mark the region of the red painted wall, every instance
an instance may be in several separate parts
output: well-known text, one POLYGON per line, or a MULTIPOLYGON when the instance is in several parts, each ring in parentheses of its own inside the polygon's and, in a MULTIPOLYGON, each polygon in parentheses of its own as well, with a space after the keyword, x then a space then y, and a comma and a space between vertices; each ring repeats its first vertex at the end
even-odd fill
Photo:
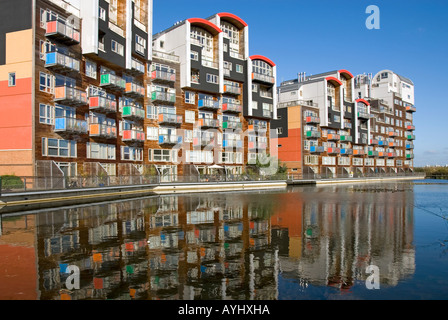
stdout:
POLYGON ((302 161, 301 156, 302 158, 301 133, 301 129, 289 129, 287 138, 278 138, 278 144, 283 146, 278 148, 279 157, 280 161, 302 161))

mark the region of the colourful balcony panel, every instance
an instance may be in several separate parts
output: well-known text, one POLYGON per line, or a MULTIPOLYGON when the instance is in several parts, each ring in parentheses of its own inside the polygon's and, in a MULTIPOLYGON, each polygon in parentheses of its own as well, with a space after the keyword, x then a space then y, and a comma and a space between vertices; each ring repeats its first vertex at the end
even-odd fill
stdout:
POLYGON ((371 139, 370 142, 371 145, 379 145, 379 140, 375 139, 371 139))
POLYGON ((204 128, 219 128, 220 126, 219 121, 214 119, 199 119, 199 125, 204 128))
POLYGON ((171 93, 155 91, 153 93, 152 91, 151 98, 152 102, 156 103, 169 104, 174 104, 176 101, 176 95, 171 93))
POLYGON ((77 134, 87 134, 88 132, 88 128, 87 121, 83 120, 79 120, 74 118, 69 118, 64 117, 60 118, 56 118, 55 121, 55 127, 54 131, 57 132, 61 132, 77 134))
POLYGON ((406 129, 410 131, 411 131, 415 130, 415 126, 413 125, 406 125, 406 129))
POLYGON ((327 136, 327 140, 331 140, 335 141, 340 140, 340 135, 336 134, 328 134, 327 136))
POLYGON ((306 137, 309 138, 319 138, 321 137, 321 133, 317 131, 306 131, 306 137))
POLYGON ((126 142, 144 142, 145 140, 145 136, 144 132, 135 130, 123 130, 123 135, 122 140, 126 142))
POLYGON ((350 142, 354 141, 353 140, 352 136, 348 135, 341 135, 340 138, 341 141, 350 142))
POLYGON ((406 109, 406 111, 411 113, 416 112, 416 107, 412 106, 407 106, 406 109))
POLYGON ((407 134, 406 136, 407 140, 415 140, 416 138, 416 136, 412 134, 407 134))
POLYGON ((116 126, 112 126, 104 124, 90 124, 89 127, 89 132, 91 137, 98 137, 108 139, 116 139, 117 137, 117 130, 116 126))
POLYGON ((390 131, 389 134, 390 137, 397 137, 398 135, 398 133, 394 131, 390 131))
POLYGON ((325 151, 325 148, 322 146, 311 146, 310 148, 310 152, 313 153, 321 153, 325 151))
POLYGON ((353 153, 353 149, 347 148, 345 149, 341 149, 341 154, 346 155, 352 155, 353 153))
POLYGON ((80 61, 72 57, 62 54, 58 52, 52 52, 45 55, 45 67, 54 71, 61 72, 68 72, 75 71, 80 72, 80 61))
POLYGON ((159 119, 158 117, 159 123, 159 124, 170 125, 178 127, 182 125, 183 119, 183 117, 178 115, 172 114, 159 114, 159 119))
POLYGON ((219 110, 219 102, 217 101, 212 100, 208 99, 203 99, 198 101, 198 108, 202 110, 210 110, 214 111, 219 110))
POLYGON ((133 106, 124 106, 122 109, 122 117, 127 119, 136 120, 141 120, 145 119, 145 111, 144 109, 133 106))
POLYGON ((392 152, 388 152, 390 153, 387 153, 387 155, 389 158, 393 158, 396 157, 396 153, 392 152))
POLYGON ((233 104, 229 103, 224 103, 226 104, 222 104, 222 110, 223 112, 234 113, 240 113, 244 110, 243 109, 242 105, 233 104))
POLYGON ((364 150, 354 149, 353 151, 353 155, 365 155, 365 151, 364 150))
POLYGON ((223 140, 223 147, 226 148, 242 148, 243 146, 243 142, 239 140, 238 141, 234 140, 223 140))
POLYGON ((261 74, 257 73, 252 73, 252 80, 254 80, 259 81, 271 84, 274 84, 275 82, 275 78, 271 76, 261 74))
POLYGON ((162 71, 154 70, 151 73, 151 78, 153 81, 154 82, 175 82, 176 80, 176 73, 171 73, 162 71))
POLYGON ((138 98, 144 97, 145 95, 145 91, 144 87, 136 83, 131 82, 127 82, 129 83, 126 83, 125 90, 126 95, 138 98))
POLYGON ((406 143, 406 149, 414 149, 414 144, 412 143, 406 143))
POLYGON ((319 124, 320 122, 320 118, 318 117, 317 117, 310 116, 306 117, 306 123, 311 124, 319 124))
POLYGON ((377 151, 368 151, 368 156, 373 157, 379 156, 379 152, 377 151))
POLYGON ((182 140, 182 136, 170 135, 160 135, 159 138, 159 144, 162 145, 173 145, 182 144, 183 138, 182 140))
POLYGON ((341 149, 339 148, 328 148, 327 151, 328 154, 339 154, 341 153, 341 149))
POLYGON ((237 95, 241 95, 242 91, 242 89, 240 87, 228 85, 224 85, 224 93, 237 95))
POLYGON ((100 86, 108 88, 112 90, 117 90, 122 91, 126 90, 126 81, 123 79, 115 75, 111 74, 102 74, 100 80, 100 86))
POLYGON ((255 143, 257 142, 248 142, 248 149, 252 149, 250 150, 256 149, 257 144, 255 143))
POLYGON ((75 106, 87 105, 88 104, 87 93, 84 91, 74 88, 63 86, 59 87, 55 87, 55 96, 54 101, 64 105, 75 106))
POLYGON ((414 154, 406 154, 406 159, 414 159, 414 154))
POLYGON ((92 96, 90 97, 89 98, 89 104, 90 110, 108 113, 116 113, 117 111, 117 102, 114 100, 105 97, 99 96, 92 96))
POLYGON ((223 122, 222 127, 224 129, 234 129, 232 130, 242 129, 242 124, 241 122, 231 121, 225 121, 227 122, 223 122))
POLYGON ((378 143, 379 146, 386 146, 387 144, 387 142, 383 140, 379 140, 378 143))
POLYGON ((65 24, 59 21, 49 21, 46 25, 46 32, 45 36, 59 41, 65 44, 70 45, 80 43, 80 32, 72 27, 65 24))

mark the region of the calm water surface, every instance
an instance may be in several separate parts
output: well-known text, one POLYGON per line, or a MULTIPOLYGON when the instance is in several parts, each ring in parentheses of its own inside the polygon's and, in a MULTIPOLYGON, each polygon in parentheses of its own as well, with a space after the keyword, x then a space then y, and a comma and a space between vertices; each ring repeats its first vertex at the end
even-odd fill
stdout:
POLYGON ((64 300, 100 299, 189 300, 234 299, 245 300, 351 299, 448 299, 448 224, 444 217, 448 217, 448 183, 439 181, 423 181, 415 183, 369 184, 350 186, 296 187, 281 191, 160 196, 134 200, 0 217, 0 299, 64 300), (66 290, 67 266, 78 266, 81 271, 80 290, 66 290), (380 273, 380 290, 366 289, 366 268, 370 265, 378 266, 380 273))

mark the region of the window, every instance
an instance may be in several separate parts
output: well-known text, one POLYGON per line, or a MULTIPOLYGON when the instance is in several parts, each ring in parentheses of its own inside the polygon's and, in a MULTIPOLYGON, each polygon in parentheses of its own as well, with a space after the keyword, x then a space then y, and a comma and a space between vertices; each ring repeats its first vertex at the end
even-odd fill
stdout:
POLYGON ((186 91, 185 92, 185 103, 190 104, 195 104, 195 94, 194 92, 186 91))
POLYGON ((54 124, 54 109, 52 106, 43 104, 40 104, 39 107, 39 121, 41 124, 52 125, 54 124))
POLYGON ((191 130, 184 130, 184 142, 188 143, 192 143, 193 141, 193 131, 191 130))
POLYGON ((197 61, 199 60, 199 56, 198 52, 194 51, 191 51, 191 60, 197 61))
POLYGON ((283 129, 284 128, 280 127, 278 128, 277 129, 277 134, 279 135, 283 134, 283 129))
POLYGON ((236 72, 239 73, 243 73, 244 71, 244 69, 242 65, 238 64, 236 64, 236 72))
POLYGON ((252 92, 258 92, 258 85, 256 84, 252 84, 252 92))
POLYGON ((185 123, 190 123, 194 124, 195 122, 195 112, 193 111, 187 111, 189 110, 185 111, 185 123))
POLYGON ((158 134, 159 136, 159 132, 158 127, 147 127, 147 140, 156 141, 159 139, 158 134))
POLYGON ((258 102, 256 101, 252 101, 252 109, 258 109, 258 102))
POLYGON ((16 74, 15 72, 13 73, 9 73, 8 78, 8 85, 9 87, 13 87, 16 86, 16 74))
POLYGON ((95 79, 97 79, 97 65, 96 63, 89 60, 86 60, 86 71, 85 69, 86 76, 95 79))
POLYGON ((199 70, 193 69, 191 71, 191 82, 196 84, 200 84, 200 74, 199 70))
POLYGON ((52 94, 53 92, 54 94, 54 78, 52 75, 41 72, 40 75, 40 83, 39 81, 40 86, 39 87, 40 91, 52 94))
POLYGON ((42 138, 42 155, 50 157, 77 157, 77 145, 76 141, 62 140, 58 139, 42 138))
POLYGON ((135 42, 135 48, 136 52, 141 54, 143 55, 145 54, 146 44, 146 40, 142 37, 138 35, 136 35, 135 42))
POLYGON ((158 116, 158 107, 156 106, 147 106, 147 118, 150 119, 154 119, 156 120, 158 116))
POLYGON ((206 81, 209 83, 218 84, 218 75, 208 74, 206 76, 206 81))
POLYGON ((106 21, 106 10, 104 8, 100 7, 99 8, 99 18, 104 21, 106 21))
MULTIPOLYGON (((152 150, 152 161, 157 162, 170 162, 171 160, 171 154, 172 150, 171 150, 156 149, 152 150)), ((151 153, 151 150, 150 151, 151 153)))
POLYGON ((87 143, 87 158, 92 159, 111 160, 115 160, 116 158, 116 147, 115 145, 111 145, 94 143, 87 143))
POLYGON ((122 160, 139 161, 143 161, 143 149, 139 148, 129 147, 122 146, 121 149, 121 158, 122 160))
POLYGON ((111 50, 116 53, 122 56, 124 55, 124 46, 116 41, 114 40, 112 40, 111 45, 111 50))

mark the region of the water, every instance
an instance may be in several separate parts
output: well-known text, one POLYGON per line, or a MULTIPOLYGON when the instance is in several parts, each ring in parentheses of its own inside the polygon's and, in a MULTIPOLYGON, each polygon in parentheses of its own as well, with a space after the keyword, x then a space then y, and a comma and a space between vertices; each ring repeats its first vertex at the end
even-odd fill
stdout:
POLYGON ((448 299, 448 224, 444 217, 448 216, 448 185, 437 180, 412 183, 366 184, 352 186, 296 187, 280 191, 162 196, 133 200, 2 217, 0 223, 0 299, 62 300, 71 299, 213 300, 234 299, 242 300, 359 299, 448 299), (366 268, 371 265, 378 266, 380 289, 370 291, 366 286, 366 268), (79 290, 67 290, 67 267, 75 265, 81 270, 79 290))

